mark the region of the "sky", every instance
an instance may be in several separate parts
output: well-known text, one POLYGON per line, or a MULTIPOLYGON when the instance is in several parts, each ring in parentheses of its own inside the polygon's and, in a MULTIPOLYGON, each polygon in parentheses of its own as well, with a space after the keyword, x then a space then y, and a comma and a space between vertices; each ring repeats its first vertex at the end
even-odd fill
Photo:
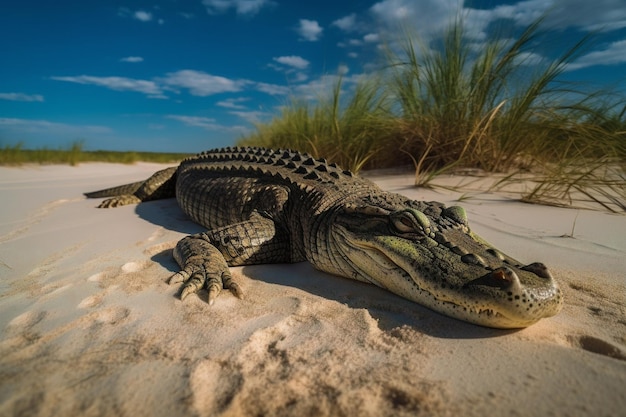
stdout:
POLYGON ((408 28, 424 41, 435 43, 452 19, 462 14, 471 41, 479 47, 489 40, 495 26, 517 32, 548 11, 544 27, 547 39, 528 55, 528 65, 552 59, 586 34, 594 33, 593 40, 565 70, 564 78, 618 91, 626 91, 626 0, 354 0, 350 1, 308 0, 80 0, 0 0, 0 147, 20 143, 27 148, 59 148, 81 140, 85 149, 128 150, 193 153, 234 144, 240 138, 255 131, 255 123, 271 121, 293 97, 313 100, 331 89, 340 73, 347 88, 364 74, 382 69, 381 50, 408 28))

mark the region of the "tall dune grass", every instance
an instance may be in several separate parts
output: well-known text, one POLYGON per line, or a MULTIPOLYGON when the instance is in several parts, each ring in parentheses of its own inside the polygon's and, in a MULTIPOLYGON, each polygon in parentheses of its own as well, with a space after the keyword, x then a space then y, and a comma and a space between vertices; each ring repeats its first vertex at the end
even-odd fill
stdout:
POLYGON ((294 98, 291 103, 283 108, 280 114, 269 123, 257 125, 257 132, 240 141, 241 145, 252 145, 276 148, 291 148, 310 153, 316 157, 324 157, 354 171, 362 169, 371 158, 384 150, 391 135, 389 128, 389 105, 386 94, 380 89, 381 83, 375 78, 364 79, 358 82, 348 97, 344 97, 343 78, 339 75, 331 93, 320 97, 316 105, 302 99, 294 98))
POLYGON ((477 168, 489 172, 541 172, 540 189, 528 194, 524 199, 540 201, 551 193, 547 190, 585 188, 602 181, 602 173, 596 169, 588 173, 582 182, 576 172, 584 172, 590 161, 599 160, 615 165, 623 173, 626 157, 626 99, 613 94, 561 81, 561 76, 571 62, 582 53, 588 38, 581 38, 552 62, 533 62, 533 46, 541 40, 541 18, 530 25, 513 41, 503 36, 494 38, 477 50, 465 35, 464 23, 461 18, 449 27, 439 45, 427 45, 408 32, 398 46, 386 48, 384 71, 358 82, 351 92, 343 92, 341 82, 336 85, 329 99, 313 103, 295 99, 271 122, 258 125, 256 133, 241 141, 246 144, 294 148, 330 158, 353 170, 369 167, 388 167, 412 162, 415 168, 416 185, 425 185, 439 174, 458 168, 477 168), (567 178, 577 182, 568 188, 567 178))
MULTIPOLYGON (((412 36, 406 36, 401 53, 391 53, 388 58, 392 67, 391 86, 399 99, 401 107, 400 117, 404 126, 407 153, 422 155, 427 166, 439 167, 454 164, 477 167, 490 171, 500 171, 510 167, 521 155, 541 155, 545 144, 550 141, 553 148, 562 146, 546 136, 546 127, 556 116, 572 120, 556 96, 571 92, 555 87, 555 81, 581 44, 577 44, 559 58, 529 77, 524 60, 529 47, 535 40, 540 19, 527 28, 512 44, 496 38, 475 54, 464 35, 463 23, 459 20, 446 31, 441 49, 431 49, 423 45, 416 47, 412 36)), ((568 107, 580 108, 579 102, 568 107)))

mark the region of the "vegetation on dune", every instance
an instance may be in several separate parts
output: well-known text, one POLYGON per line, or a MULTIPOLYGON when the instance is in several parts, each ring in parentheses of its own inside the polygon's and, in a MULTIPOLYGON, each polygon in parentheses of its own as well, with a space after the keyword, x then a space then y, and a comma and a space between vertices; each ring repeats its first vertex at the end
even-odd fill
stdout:
POLYGON ((68 164, 73 166, 83 162, 102 162, 131 164, 139 161, 161 163, 168 163, 177 162, 191 155, 179 153, 142 152, 106 151, 102 150, 92 151, 84 151, 82 142, 75 142, 67 148, 49 149, 51 148, 29 149, 24 149, 21 143, 14 145, 6 145, 0 148, 0 165, 19 165, 31 163, 40 164, 68 164))
POLYGON ((623 184, 626 152, 626 106, 623 98, 603 91, 584 91, 582 86, 560 81, 567 66, 581 53, 588 39, 583 38, 552 62, 538 61, 533 49, 540 40, 541 19, 537 19, 514 40, 496 37, 478 49, 465 37, 463 21, 459 20, 450 26, 439 45, 421 45, 408 33, 398 47, 386 49, 384 70, 380 74, 357 82, 351 93, 342 92, 341 78, 328 99, 321 99, 316 103, 294 100, 271 122, 257 125, 257 132, 240 142, 249 145, 293 148, 319 156, 329 157, 345 167, 357 171, 363 168, 382 168, 413 163, 415 170, 415 185, 429 185, 437 175, 460 168, 475 168, 492 173, 506 173, 496 186, 501 188, 531 174, 536 187, 522 195, 524 201, 571 203, 574 193, 582 194, 593 200, 606 193, 606 186, 610 188, 607 204, 616 212, 626 207, 626 190, 623 184), (607 170, 607 164, 615 169, 607 170))
POLYGON ((385 153, 385 148, 389 146, 390 141, 396 141, 389 117, 389 100, 380 90, 380 81, 374 78, 364 79, 356 84, 348 99, 343 96, 343 78, 339 77, 329 97, 321 97, 316 104, 296 98, 288 105, 283 108, 280 114, 269 123, 257 125, 257 131, 239 142, 243 145, 262 146, 273 148, 289 148, 307 152, 316 157, 324 157, 356 172, 362 169, 370 159, 385 153))
MULTIPOLYGON (((317 102, 295 97, 271 121, 256 125, 256 132, 240 140, 240 145, 295 149, 328 159, 356 172, 364 168, 383 168, 414 165, 416 185, 431 186, 438 175, 468 168, 499 175, 493 189, 518 189, 524 201, 572 206, 580 197, 612 211, 626 211, 626 97, 600 90, 590 90, 585 86, 564 82, 562 76, 568 65, 582 53, 588 38, 581 39, 554 61, 548 62, 532 51, 541 40, 540 29, 542 18, 531 24, 514 39, 498 36, 477 48, 465 34, 464 22, 460 19, 450 26, 439 43, 426 45, 408 32, 400 42, 387 47, 381 72, 361 77, 358 81, 339 76, 331 91, 321 92, 317 102), (514 188, 522 181, 532 184, 531 189, 514 188)), ((0 147, 0 164, 15 164, 31 162, 76 164, 81 162, 98 161, 131 163, 135 161, 174 162, 188 155, 132 152, 83 151, 81 142, 63 150, 24 150, 20 145, 0 147)))

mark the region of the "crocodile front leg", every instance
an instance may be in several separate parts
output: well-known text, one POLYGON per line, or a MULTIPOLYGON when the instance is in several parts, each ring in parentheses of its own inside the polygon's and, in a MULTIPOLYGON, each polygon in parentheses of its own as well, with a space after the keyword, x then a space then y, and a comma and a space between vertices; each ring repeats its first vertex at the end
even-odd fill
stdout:
POLYGON ((229 289, 237 297, 242 298, 243 293, 238 283, 233 280, 224 256, 218 249, 206 240, 204 234, 200 234, 187 237, 178 242, 174 250, 174 257, 182 270, 170 277, 169 284, 183 283, 180 292, 180 297, 183 301, 188 295, 196 292, 206 286, 208 293, 208 303, 212 305, 222 289, 229 289))
POLYGON ((285 231, 276 227, 274 221, 254 212, 249 220, 187 237, 178 242, 174 251, 174 257, 182 269, 170 278, 170 284, 183 283, 180 294, 181 299, 205 287, 209 294, 209 304, 212 304, 223 288, 228 290, 241 299, 243 293, 238 283, 233 280, 228 268, 230 266, 270 263, 291 262, 289 238, 285 231))

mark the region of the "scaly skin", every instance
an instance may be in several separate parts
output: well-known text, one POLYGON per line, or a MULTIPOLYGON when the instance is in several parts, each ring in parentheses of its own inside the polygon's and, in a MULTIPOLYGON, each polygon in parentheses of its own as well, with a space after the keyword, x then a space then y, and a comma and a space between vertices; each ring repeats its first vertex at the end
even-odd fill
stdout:
POLYGON ((293 151, 256 148, 227 148, 203 153, 182 162, 179 166, 160 171, 146 181, 87 194, 88 197, 114 196, 99 207, 110 207, 175 196, 183 211, 195 221, 207 228, 207 232, 186 237, 177 244, 174 255, 182 270, 169 279, 171 283, 182 283, 181 299, 206 287, 211 305, 224 287, 240 297, 244 293, 228 272, 228 266, 307 261, 322 271, 374 284, 449 316, 488 327, 507 328, 524 327, 558 312, 562 304, 561 292, 545 265, 538 263, 524 265, 499 251, 471 232, 464 209, 458 206, 446 207, 440 203, 414 201, 400 195, 383 191, 374 184, 323 160, 293 151))

